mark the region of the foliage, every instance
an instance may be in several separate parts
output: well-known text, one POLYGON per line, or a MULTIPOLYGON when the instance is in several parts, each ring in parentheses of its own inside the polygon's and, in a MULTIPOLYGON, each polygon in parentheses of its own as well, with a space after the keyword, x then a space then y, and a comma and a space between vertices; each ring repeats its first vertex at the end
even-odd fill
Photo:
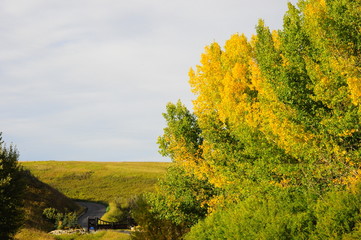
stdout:
POLYGON ((168 168, 166 176, 160 181, 156 192, 143 195, 133 205, 133 216, 135 220, 141 227, 133 236, 134 239, 177 239, 190 230, 188 229, 207 214, 208 208, 208 202, 216 192, 212 185, 207 182, 202 176, 198 175, 200 172, 194 168, 199 163, 202 150, 199 146, 202 144, 201 132, 196 119, 179 100, 177 104, 167 104, 167 112, 163 114, 167 122, 167 126, 164 130, 164 135, 158 138, 158 142, 161 154, 172 158, 175 164, 168 168))
POLYGON ((192 91, 196 96, 193 114, 180 103, 167 105, 167 111, 163 115, 167 124, 163 135, 158 140, 161 154, 171 158, 176 167, 168 170, 168 176, 162 181, 156 194, 147 196, 146 204, 150 219, 143 221, 168 221, 178 224, 182 223, 192 228, 187 235, 188 239, 355 239, 361 235, 359 186, 361 174, 361 2, 349 0, 300 0, 296 7, 289 2, 282 29, 272 32, 261 19, 256 28, 256 34, 249 40, 242 34, 233 34, 223 47, 215 42, 206 47, 199 64, 188 72, 192 91), (195 192, 200 198, 192 198, 195 192))
POLYGON ((179 239, 184 233, 184 227, 182 223, 178 224, 174 223, 170 220, 159 218, 157 213, 153 212, 151 206, 144 195, 140 195, 133 201, 132 206, 132 215, 139 225, 136 230, 131 236, 132 239, 153 240, 153 239, 164 240, 179 239))
POLYGON ((17 230, 22 226, 23 222, 24 213, 22 208, 23 204, 23 192, 25 188, 25 184, 22 177, 22 169, 18 162, 18 157, 19 155, 17 150, 14 146, 6 147, 2 141, 1 132, 0 134, 0 238, 5 240, 8 239, 12 239, 17 230))
POLYGON ((46 208, 45 210, 44 208, 43 214, 47 219, 53 222, 56 229, 63 229, 74 228, 78 226, 77 219, 78 221, 78 216, 76 212, 68 212, 62 213, 58 211, 54 208, 46 208))
POLYGON ((199 147, 202 143, 202 139, 200 136, 201 131, 197 123, 195 116, 189 112, 189 110, 179 101, 175 104, 169 103, 166 107, 167 111, 168 112, 163 114, 163 116, 167 122, 167 126, 164 130, 164 135, 158 138, 158 141, 160 152, 163 156, 168 156, 174 159, 178 157, 177 155, 180 147, 181 142, 187 152, 190 152, 196 155, 199 147))
POLYGON ((212 194, 211 187, 206 181, 199 180, 193 176, 187 175, 182 167, 178 166, 173 166, 169 168, 165 178, 159 184, 159 190, 155 193, 148 193, 138 198, 131 207, 133 216, 137 224, 140 224, 140 230, 134 234, 133 239, 175 239, 179 238, 184 234, 189 231, 190 227, 207 214, 207 206, 206 202, 210 199, 212 194))
POLYGON ((207 203, 213 196, 215 192, 207 181, 197 179, 195 176, 188 173, 181 167, 176 165, 169 168, 165 177, 159 183, 159 188, 155 195, 151 193, 147 195, 148 202, 152 207, 152 211, 157 214, 159 218, 171 221, 176 224, 181 224, 187 227, 189 227, 196 223, 201 218, 207 214, 208 207, 207 203))
POLYGON ((359 182, 354 191, 347 190, 341 191, 334 191, 327 193, 323 199, 319 199, 315 207, 315 215, 317 219, 317 223, 315 233, 314 235, 319 239, 338 239, 342 238, 349 239, 360 239, 361 235, 360 227, 361 221, 361 187, 359 182))
POLYGON ((307 200, 303 194, 299 192, 286 191, 275 195, 268 195, 263 198, 256 196, 252 196, 239 203, 232 206, 213 213, 204 220, 198 223, 186 237, 185 239, 308 239, 310 233, 313 229, 313 222, 315 218, 309 208, 307 200))
POLYGON ((251 196, 247 199, 239 203, 228 208, 222 209, 212 214, 203 221, 199 222, 185 238, 190 240, 193 239, 359 239, 360 233, 361 210, 360 205, 361 198, 360 191, 360 185, 355 193, 348 190, 337 190, 328 192, 323 199, 319 199, 315 202, 315 197, 307 196, 304 192, 290 191, 290 189, 286 189, 276 194, 269 194, 263 198, 256 196, 251 196))

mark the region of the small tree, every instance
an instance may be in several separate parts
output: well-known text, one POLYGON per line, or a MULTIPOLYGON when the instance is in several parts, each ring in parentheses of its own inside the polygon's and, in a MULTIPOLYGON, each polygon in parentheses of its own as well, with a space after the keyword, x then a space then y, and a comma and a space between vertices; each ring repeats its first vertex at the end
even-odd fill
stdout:
POLYGON ((74 228, 78 227, 77 219, 77 215, 76 212, 70 212, 62 213, 57 210, 58 209, 52 208, 46 208, 45 210, 44 208, 43 214, 47 219, 53 223, 55 228, 57 229, 74 228))
POLYGON ((22 225, 24 216, 22 207, 23 203, 22 197, 25 187, 25 183, 22 177, 22 169, 18 163, 18 159, 19 155, 17 149, 11 144, 9 148, 5 146, 0 133, 0 238, 5 240, 9 239, 13 239, 13 237, 17 231, 22 225))

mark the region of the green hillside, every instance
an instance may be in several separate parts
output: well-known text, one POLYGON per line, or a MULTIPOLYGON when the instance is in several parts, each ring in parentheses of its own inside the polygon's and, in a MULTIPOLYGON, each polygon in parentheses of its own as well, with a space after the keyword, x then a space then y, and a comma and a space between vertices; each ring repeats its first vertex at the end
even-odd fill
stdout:
POLYGON ((61 212, 70 211, 79 211, 80 207, 72 200, 57 190, 39 180, 35 177, 30 174, 25 174, 25 178, 27 183, 25 198, 25 217, 26 215, 25 227, 30 228, 35 228, 40 230, 49 231, 53 229, 53 224, 52 224, 42 217, 43 210, 46 208, 55 208, 61 212))
POLYGON ((171 163, 151 162, 95 162, 55 161, 38 161, 34 162, 22 162, 21 164, 42 181, 48 184, 73 199, 78 199, 92 201, 98 201, 106 203, 115 202, 123 205, 127 203, 128 199, 143 192, 152 191, 157 180, 164 174, 171 163))
POLYGON ((16 239, 20 240, 37 239, 55 239, 45 233, 53 229, 53 224, 45 219, 42 213, 45 208, 54 208, 61 212, 71 211, 75 211, 77 212, 81 210, 79 206, 72 200, 57 190, 53 188, 47 184, 41 181, 34 176, 28 171, 23 171, 23 178, 26 183, 26 187, 24 195, 24 199, 25 221, 24 225, 17 235, 16 234, 16 239))

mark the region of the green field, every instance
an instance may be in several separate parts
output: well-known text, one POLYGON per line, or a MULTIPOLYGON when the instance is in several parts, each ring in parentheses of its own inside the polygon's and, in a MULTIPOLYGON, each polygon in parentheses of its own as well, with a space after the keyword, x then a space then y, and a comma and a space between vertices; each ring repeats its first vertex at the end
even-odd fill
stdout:
POLYGON ((50 185, 63 193, 70 198, 83 200, 103 202, 107 204, 113 202, 120 203, 122 206, 127 204, 128 199, 143 192, 148 192, 153 190, 156 182, 162 177, 171 163, 159 162, 86 162, 64 161, 38 161, 34 162, 20 162, 24 167, 28 169, 37 177, 42 181, 50 185))

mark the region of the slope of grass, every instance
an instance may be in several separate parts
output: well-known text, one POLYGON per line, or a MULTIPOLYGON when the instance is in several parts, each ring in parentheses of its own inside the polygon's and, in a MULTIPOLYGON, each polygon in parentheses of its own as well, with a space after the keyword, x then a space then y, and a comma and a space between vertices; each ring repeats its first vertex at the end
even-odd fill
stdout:
POLYGON ((49 207, 54 208, 61 212, 72 211, 80 211, 80 207, 72 200, 57 190, 33 176, 29 173, 25 171, 24 174, 24 178, 27 184, 26 191, 24 195, 25 209, 25 228, 32 228, 47 231, 51 230, 53 228, 53 224, 46 220, 42 215, 44 209, 49 207))
POLYGON ((26 183, 26 187, 24 196, 25 223, 20 231, 16 234, 16 239, 21 240, 27 240, 32 239, 37 240, 43 240, 47 239, 54 240, 56 239, 46 233, 48 231, 52 230, 54 226, 53 224, 45 219, 42 214, 44 209, 49 207, 54 208, 61 212, 72 211, 81 211, 80 207, 72 200, 57 190, 33 176, 29 171, 23 171, 23 178, 26 183))
POLYGON ((106 203, 115 202, 123 206, 127 204, 128 199, 143 192, 148 192, 153 190, 155 184, 159 178, 163 176, 167 168, 172 163, 152 162, 101 162, 49 161, 37 161, 35 162, 20 162, 24 167, 28 169, 37 177, 42 181, 57 189, 72 199, 78 199, 92 201, 97 201, 106 203))

